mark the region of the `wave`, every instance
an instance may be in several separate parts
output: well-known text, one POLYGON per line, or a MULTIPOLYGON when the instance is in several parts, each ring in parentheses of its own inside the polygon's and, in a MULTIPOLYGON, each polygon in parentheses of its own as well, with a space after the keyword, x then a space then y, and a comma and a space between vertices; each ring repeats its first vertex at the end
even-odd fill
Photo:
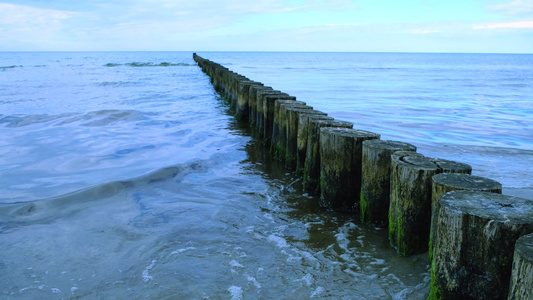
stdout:
POLYGON ((5 124, 5 126, 11 128, 27 126, 40 123, 45 123, 67 117, 76 115, 72 113, 68 113, 66 114, 53 115, 47 114, 23 115, 10 115, 0 118, 0 125, 5 124))
MULTIPOLYGON (((9 66, 0 66, 0 71, 6 71, 12 69, 18 68, 22 68, 25 66, 21 65, 11 65, 9 66)), ((44 67, 48 67, 48 65, 34 65, 29 67, 39 68, 44 67)))
POLYGON ((9 69, 13 69, 15 68, 22 67, 22 65, 12 65, 10 66, 0 66, 0 71, 5 71, 9 69))
POLYGON ((146 119, 151 114, 133 110, 100 110, 84 113, 85 114, 75 113, 67 113, 55 115, 46 114, 24 115, 10 115, 0 118, 0 125, 5 124, 5 126, 10 128, 21 127, 37 124, 50 122, 58 120, 63 120, 55 125, 61 126, 69 123, 82 122, 81 126, 101 126, 108 125, 115 122, 128 121, 138 121, 146 119))
POLYGON ((0 204, 0 228, 6 228, 11 222, 22 223, 45 222, 52 221, 58 218, 71 215, 90 207, 101 201, 110 201, 124 199, 116 197, 127 193, 133 189, 138 189, 156 183, 161 182, 178 177, 182 177, 192 173, 204 173, 212 165, 218 162, 224 161, 223 154, 214 154, 209 159, 203 160, 194 160, 184 164, 167 167, 130 179, 104 183, 62 195, 49 198, 40 199, 24 202, 18 202, 6 204, 0 204))
POLYGON ((196 64, 178 63, 171 63, 167 62, 155 63, 147 62, 143 63, 139 62, 133 62, 129 63, 122 64, 116 63, 108 63, 104 66, 109 67, 117 67, 121 66, 136 67, 174 67, 181 66, 196 66, 196 64))
POLYGON ((137 86, 141 84, 140 82, 126 81, 115 81, 117 82, 111 81, 106 81, 99 83, 98 86, 107 87, 122 87, 137 86))

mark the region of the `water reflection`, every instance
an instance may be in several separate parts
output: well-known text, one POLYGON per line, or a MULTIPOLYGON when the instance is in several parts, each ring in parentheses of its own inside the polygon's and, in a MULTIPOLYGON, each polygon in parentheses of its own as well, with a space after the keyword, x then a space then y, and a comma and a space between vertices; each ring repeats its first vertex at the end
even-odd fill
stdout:
MULTIPOLYGON (((336 212, 322 208, 318 205, 318 197, 306 194, 302 188, 301 179, 285 169, 284 164, 272 158, 260 140, 253 139, 246 146, 247 159, 242 163, 247 171, 261 174, 270 184, 279 188, 279 195, 266 205, 260 204, 264 212, 270 214, 279 228, 276 236, 269 235, 269 240, 275 242, 287 256, 286 262, 279 263, 293 263, 295 273, 299 271, 306 274, 302 280, 317 286, 311 295, 326 297, 347 297, 353 299, 424 299, 429 289, 429 278, 426 254, 409 257, 399 257, 389 244, 387 230, 367 224, 361 224, 358 217, 352 214, 336 212)), ((250 132, 246 127, 242 127, 243 131, 250 132)))

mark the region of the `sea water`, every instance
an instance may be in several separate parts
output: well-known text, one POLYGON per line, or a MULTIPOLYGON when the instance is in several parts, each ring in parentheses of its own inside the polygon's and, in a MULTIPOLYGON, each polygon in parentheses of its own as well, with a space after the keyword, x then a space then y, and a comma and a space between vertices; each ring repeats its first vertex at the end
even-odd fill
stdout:
MULTIPOLYGON (((253 299, 257 298, 280 299, 324 298, 339 299, 422 299, 427 295, 429 282, 427 254, 400 258, 388 244, 386 230, 359 223, 355 216, 322 210, 315 198, 302 192, 299 179, 271 158, 246 127, 234 121, 189 52, 114 52, 0 53, 0 274, 0 299, 253 299)), ((476 175, 487 176, 528 195, 533 183, 527 166, 533 162, 532 107, 533 58, 527 55, 397 54, 375 53, 262 53, 208 52, 199 54, 248 77, 288 93, 337 118, 354 122, 356 128, 375 131, 385 138, 411 142, 424 154, 471 163, 476 175)))
POLYGON ((508 192, 512 193, 514 189, 525 189, 519 193, 533 200, 533 176, 527 165, 533 165, 533 54, 461 54, 439 53, 250 53, 200 53, 203 57, 217 62, 236 72, 290 94, 335 118, 352 122, 355 128, 373 131, 382 135, 382 139, 397 140, 412 143, 418 147, 420 152, 428 156, 456 160, 471 164, 475 175, 487 177, 501 182, 508 192))

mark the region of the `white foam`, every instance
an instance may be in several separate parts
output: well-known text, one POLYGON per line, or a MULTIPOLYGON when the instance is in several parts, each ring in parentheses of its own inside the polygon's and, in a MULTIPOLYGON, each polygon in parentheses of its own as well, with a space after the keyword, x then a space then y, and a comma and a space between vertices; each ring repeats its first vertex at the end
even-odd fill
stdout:
POLYGON ((273 242, 276 243, 279 248, 283 248, 288 247, 286 240, 281 237, 273 235, 269 235, 268 240, 273 242))
POLYGON ((374 261, 369 263, 372 265, 383 265, 387 262, 385 260, 381 259, 374 259, 374 261))
POLYGON ((407 288, 400 291, 401 292, 394 294, 396 293, 391 293, 391 296, 393 300, 402 300, 407 299, 407 296, 411 294, 413 290, 409 288, 407 288))
POLYGON ((32 286, 28 286, 30 287, 26 287, 19 290, 19 293, 22 293, 26 291, 35 288, 32 286))
POLYGON ((149 271, 154 267, 157 260, 152 260, 151 264, 142 272, 143 281, 146 282, 153 280, 153 276, 151 276, 149 275, 149 271))
POLYGON ((302 257, 298 256, 294 256, 284 251, 281 251, 285 254, 289 256, 286 261, 290 263, 291 262, 300 262, 304 259, 302 257))
POLYGON ((300 279, 296 281, 301 281, 305 283, 308 287, 312 285, 314 283, 314 279, 312 275, 311 274, 307 274, 305 275, 300 279))
POLYGON ((70 291, 72 292, 70 293, 73 293, 79 289, 78 287, 71 287, 70 291))
POLYGON ((186 247, 188 248, 184 248, 176 250, 170 253, 170 255, 173 255, 182 253, 189 250, 194 250, 197 248, 193 247, 186 247))
POLYGON ((260 283, 253 277, 252 276, 248 276, 247 279, 254 284, 257 289, 258 287, 258 289, 262 287, 260 283))
POLYGON ((311 293, 311 298, 312 298, 321 294, 324 290, 324 288, 319 286, 319 288, 318 286, 312 294, 311 293))
POLYGON ((61 290, 57 288, 51 288, 52 293, 56 294, 61 293, 61 290))
POLYGON ((235 260, 233 260, 230 262, 230 266, 234 267, 243 268, 244 268, 244 266, 235 260))
POLYGON ((242 300, 243 298, 243 291, 241 287, 236 286, 232 286, 227 290, 229 291, 231 295, 231 299, 234 300, 242 300))
POLYGON ((349 251, 349 247, 348 246, 350 241, 348 239, 346 235, 346 234, 341 232, 336 234, 335 235, 337 242, 340 248, 347 252, 349 251))
POLYGON ((345 273, 351 275, 356 278, 362 277, 361 276, 361 274, 356 272, 349 268, 347 268, 342 271, 345 273))
POLYGON ((296 251, 300 254, 305 258, 312 261, 317 261, 317 260, 310 252, 306 251, 296 251))

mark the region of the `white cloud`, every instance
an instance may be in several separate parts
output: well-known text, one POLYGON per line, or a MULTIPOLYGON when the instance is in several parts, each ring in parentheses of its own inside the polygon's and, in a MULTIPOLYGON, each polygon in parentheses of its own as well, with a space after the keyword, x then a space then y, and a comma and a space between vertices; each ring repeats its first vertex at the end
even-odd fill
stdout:
POLYGON ((515 15, 524 14, 528 14, 533 13, 533 1, 529 0, 523 1, 525 0, 517 0, 512 2, 503 4, 494 5, 490 6, 491 9, 509 14, 515 15))
POLYGON ((416 34, 427 34, 437 33, 441 32, 437 30, 421 29, 417 29, 412 31, 411 32, 411 33, 416 34))
POLYGON ((354 27, 361 26, 357 23, 349 23, 347 24, 327 24, 324 26, 329 27, 354 27))
POLYGON ((0 45, 0 50, 16 50, 20 49, 29 50, 43 50, 52 45, 56 47, 64 42, 65 34, 69 32, 69 26, 64 23, 77 17, 81 14, 76 12, 37 8, 28 6, 0 3, 0 11, 3 15, 0 19, 0 26, 2 29, 0 32, 0 40, 3 42, 0 45))
POLYGON ((517 21, 515 22, 507 22, 497 23, 485 25, 474 26, 473 29, 510 29, 533 28, 533 21, 517 21))
POLYGON ((4 3, 0 3, 0 10, 2 13, 2 18, 0 18, 0 24, 5 25, 22 25, 39 24, 41 25, 57 23, 63 20, 73 17, 78 14, 74 12, 47 9, 43 9, 20 5, 16 5, 4 3))

